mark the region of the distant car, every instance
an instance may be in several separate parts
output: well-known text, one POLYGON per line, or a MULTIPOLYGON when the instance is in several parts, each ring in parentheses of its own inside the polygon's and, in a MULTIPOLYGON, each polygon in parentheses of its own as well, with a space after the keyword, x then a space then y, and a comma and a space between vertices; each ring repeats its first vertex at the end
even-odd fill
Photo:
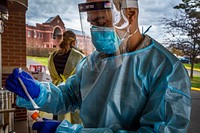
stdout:
POLYGON ((191 63, 190 58, 191 57, 183 57, 185 56, 177 58, 183 63, 191 64, 189 63, 191 63))

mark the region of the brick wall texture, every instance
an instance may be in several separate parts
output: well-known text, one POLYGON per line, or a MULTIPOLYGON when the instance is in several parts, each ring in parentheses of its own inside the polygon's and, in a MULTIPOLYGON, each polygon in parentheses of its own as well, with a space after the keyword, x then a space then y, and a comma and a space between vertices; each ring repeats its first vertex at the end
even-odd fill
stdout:
POLYGON ((26 67, 26 26, 25 22, 26 12, 27 8, 16 2, 8 2, 8 6, 9 16, 8 21, 5 22, 6 28, 5 26, 5 30, 2 35, 2 68, 3 76, 2 74, 3 79, 3 83, 5 83, 5 75, 6 75, 12 72, 13 68, 18 67, 22 67, 22 68, 26 67))
MULTIPOLYGON (((5 22, 6 28, 5 26, 5 30, 2 35, 2 81, 3 87, 5 84, 5 80, 12 71, 14 69, 12 68, 21 67, 24 69, 26 68, 26 20, 26 15, 27 7, 23 6, 24 5, 17 3, 19 2, 8 2, 8 8, 9 16, 8 21, 5 22)), ((22 121, 27 119, 27 110, 23 108, 17 107, 13 102, 13 107, 17 109, 16 110, 14 114, 14 120, 17 121, 22 121)))

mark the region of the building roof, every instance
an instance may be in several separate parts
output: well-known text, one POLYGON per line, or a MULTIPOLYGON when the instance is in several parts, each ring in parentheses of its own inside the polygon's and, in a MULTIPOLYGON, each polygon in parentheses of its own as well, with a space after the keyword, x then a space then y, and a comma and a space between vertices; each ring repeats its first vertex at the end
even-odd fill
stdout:
POLYGON ((48 24, 55 20, 56 19, 60 19, 62 22, 64 24, 62 20, 58 14, 57 16, 51 17, 46 20, 43 24, 48 24))
POLYGON ((66 30, 71 30, 72 31, 77 35, 88 35, 86 33, 81 31, 70 28, 66 28, 66 30))
MULTIPOLYGON (((70 28, 66 28, 65 30, 70 30, 72 31, 77 35, 83 36, 82 35, 88 36, 86 33, 79 30, 74 29, 70 28)), ((48 18, 47 21, 46 21, 42 24, 50 23, 57 17, 61 18, 60 17, 58 14, 57 16, 48 18)))
POLYGON ((47 21, 43 22, 45 23, 49 23, 56 17, 50 17, 47 21))

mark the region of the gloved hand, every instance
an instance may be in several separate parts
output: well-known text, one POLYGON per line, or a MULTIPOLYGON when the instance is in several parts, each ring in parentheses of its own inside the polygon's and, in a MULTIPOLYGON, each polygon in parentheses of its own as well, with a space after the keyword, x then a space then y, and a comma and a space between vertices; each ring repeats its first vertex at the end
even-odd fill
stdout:
POLYGON ((19 68, 15 68, 13 71, 6 80, 6 84, 5 85, 6 89, 15 93, 21 97, 26 99, 29 100, 24 91, 21 84, 20 83, 18 79, 18 77, 20 78, 26 87, 29 94, 32 98, 37 98, 40 92, 40 89, 38 84, 34 78, 28 73, 24 71, 20 72, 19 73, 19 68))
POLYGON ((57 128, 60 124, 61 122, 55 120, 51 120, 49 119, 43 118, 43 121, 39 121, 34 123, 32 127, 33 130, 37 130, 37 133, 55 133, 55 132, 57 128))

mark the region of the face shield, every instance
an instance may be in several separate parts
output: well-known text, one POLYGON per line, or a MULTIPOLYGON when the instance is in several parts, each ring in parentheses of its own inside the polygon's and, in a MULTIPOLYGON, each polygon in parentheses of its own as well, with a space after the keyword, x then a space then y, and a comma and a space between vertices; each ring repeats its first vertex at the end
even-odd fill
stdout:
MULTIPOLYGON (((119 67, 122 63, 123 59, 123 56, 120 56, 123 51, 124 54, 123 48, 124 48, 122 44, 126 44, 128 39, 131 35, 129 31, 130 25, 127 14, 125 9, 128 8, 137 8, 137 1, 135 0, 88 0, 87 3, 82 3, 78 5, 79 10, 82 29, 82 31, 85 35, 89 35, 90 38, 93 45, 96 49, 97 52, 96 52, 87 58, 88 64, 89 69, 93 71, 97 71, 99 72, 103 70, 105 71, 109 71, 119 67), (101 60, 104 58, 108 58, 113 58, 110 60, 101 60)), ((87 49, 88 44, 86 43, 85 44, 87 49)), ((84 38, 88 39, 88 37, 84 38)))
POLYGON ((81 24, 83 33, 89 35, 90 35, 92 43, 98 52, 108 55, 112 55, 121 54, 119 53, 123 51, 121 49, 120 51, 120 46, 124 43, 126 43, 128 39, 131 35, 129 31, 130 26, 129 22, 128 17, 125 11, 126 8, 138 8, 137 1, 138 0, 89 0, 88 1, 87 3, 82 3, 78 5, 79 9, 81 24))

